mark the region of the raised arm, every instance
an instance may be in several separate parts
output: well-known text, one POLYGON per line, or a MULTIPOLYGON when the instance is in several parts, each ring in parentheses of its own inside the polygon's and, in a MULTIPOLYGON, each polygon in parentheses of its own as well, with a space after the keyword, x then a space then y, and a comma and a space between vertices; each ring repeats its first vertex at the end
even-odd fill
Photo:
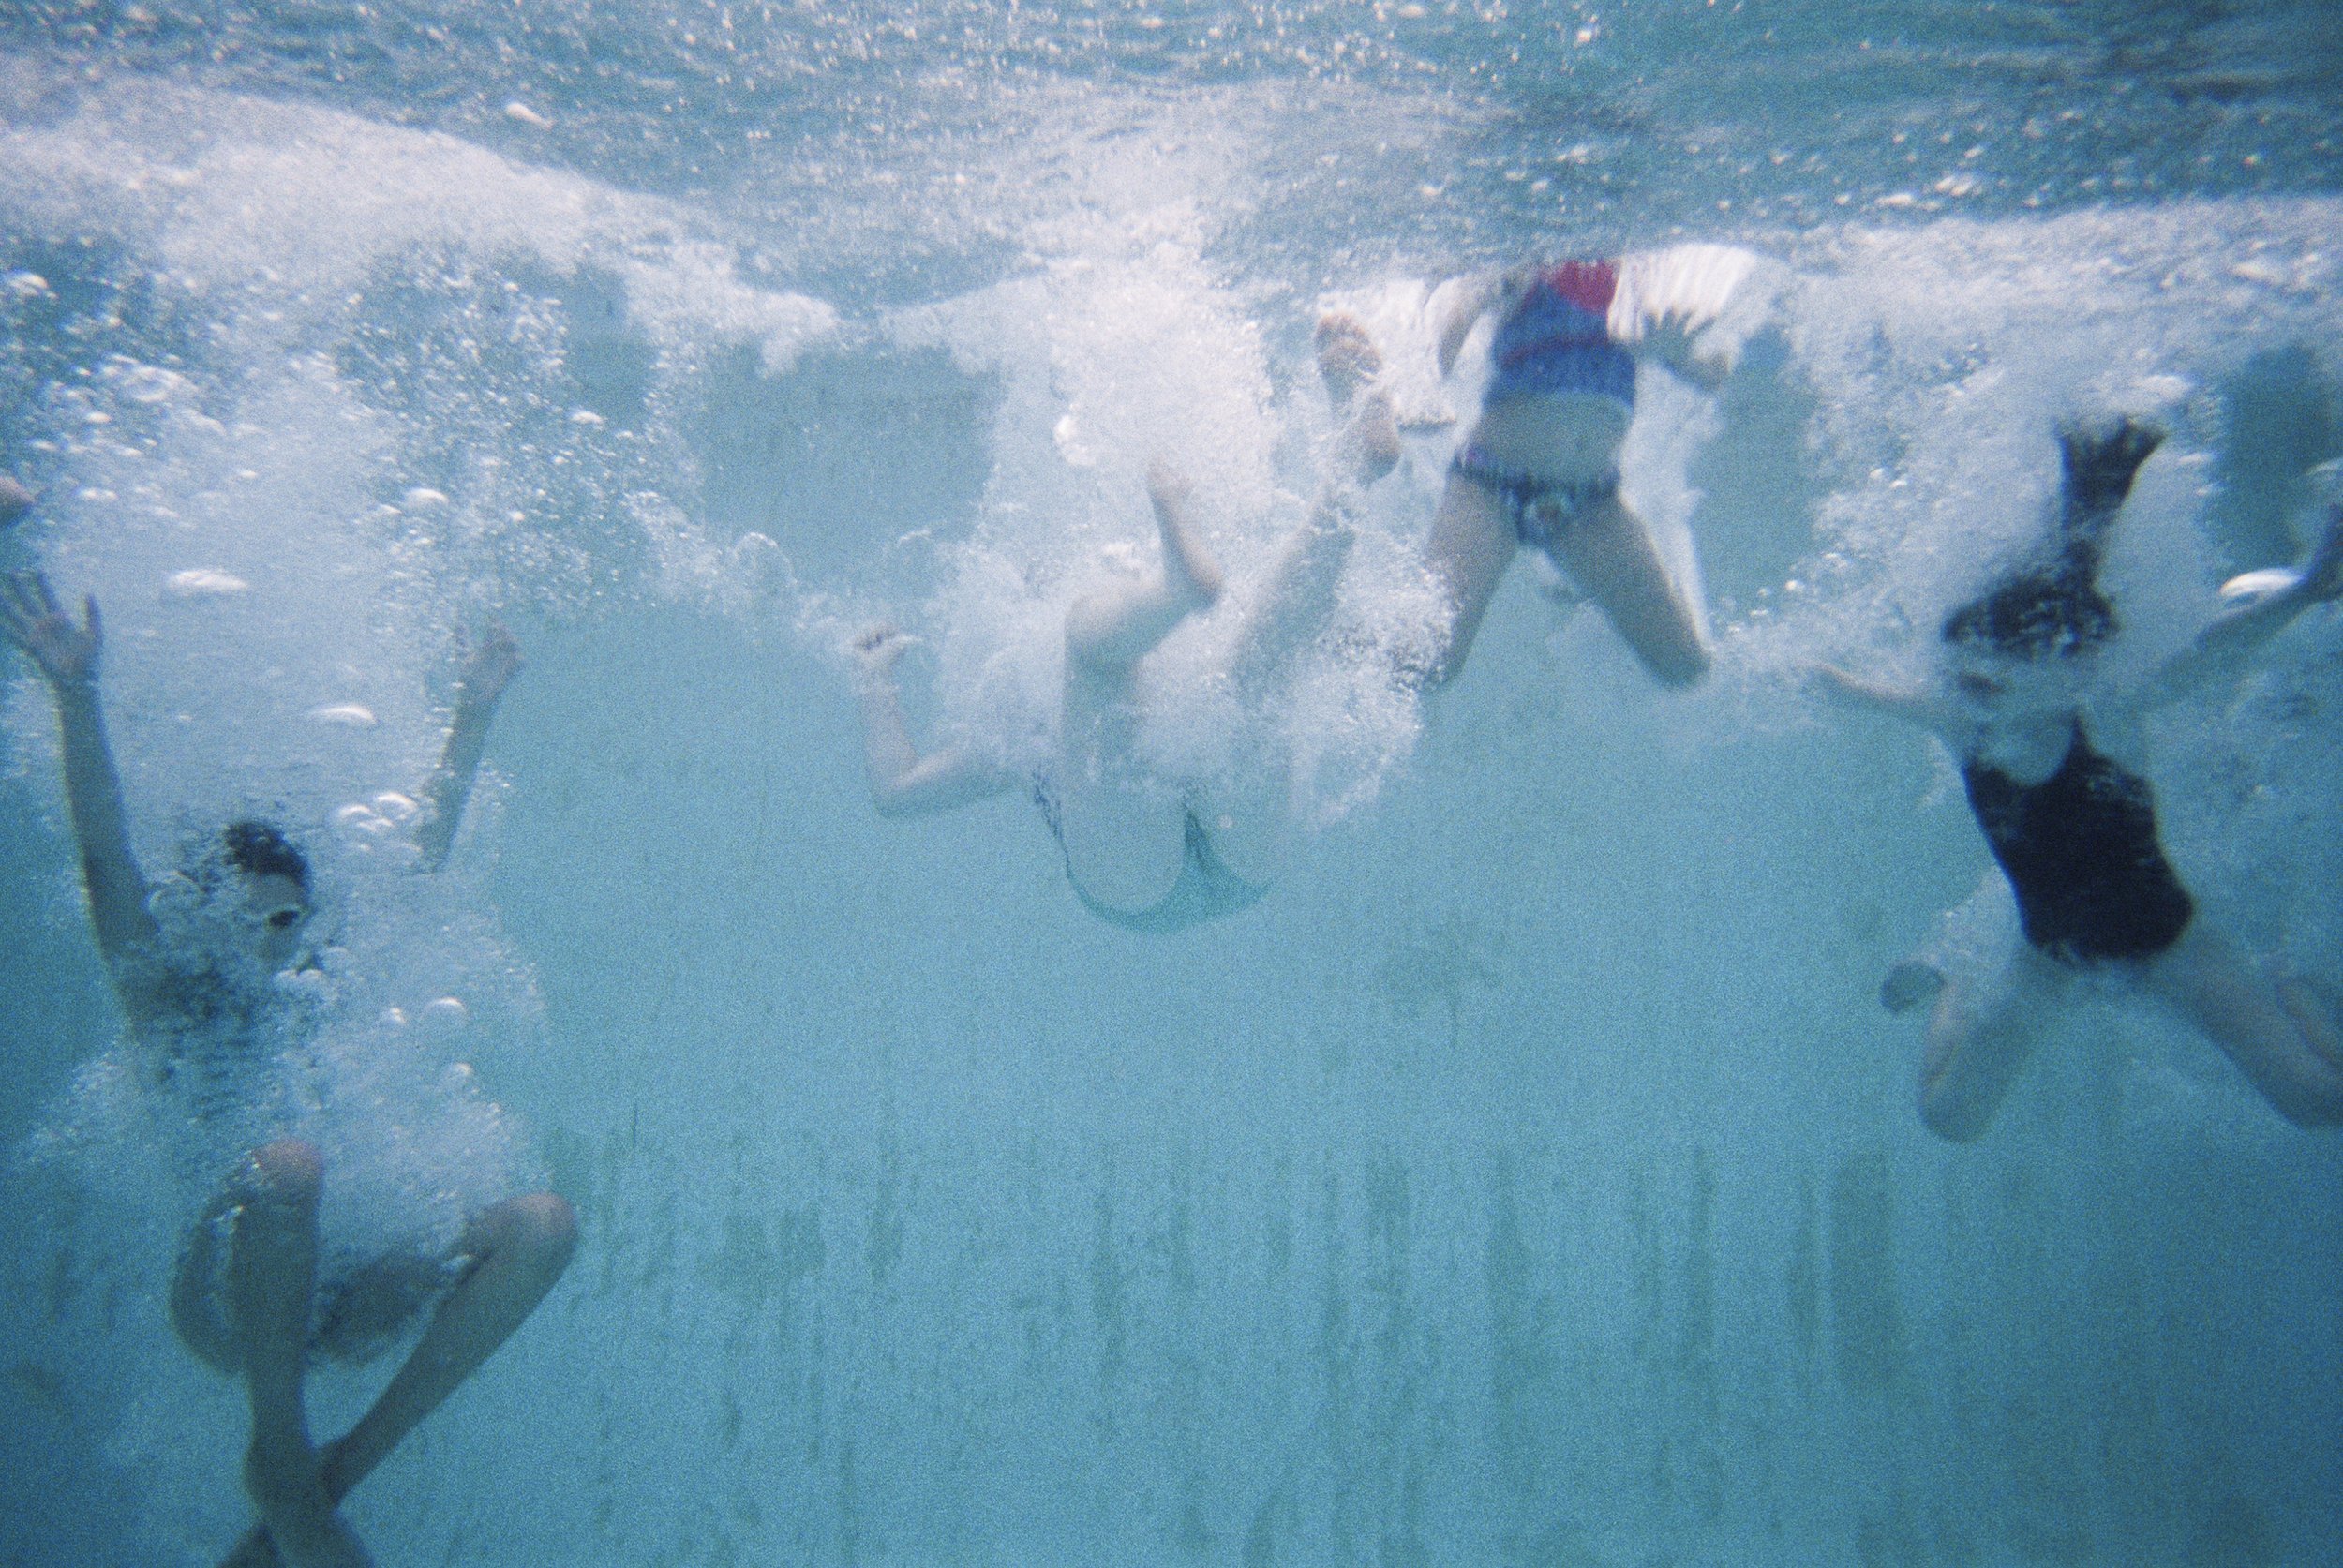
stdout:
POLYGON ((2216 618, 2186 649, 2166 661, 2150 676, 2143 692, 2143 707, 2173 700, 2221 676, 2233 679, 2243 673, 2250 655, 2312 605, 2343 596, 2343 506, 2329 507, 2324 530, 2301 572, 2284 586, 2216 618))
POLYGON ((424 813, 418 834, 424 870, 436 871, 446 862, 481 762, 487 734, 499 701, 523 664, 516 640, 501 622, 491 622, 469 653, 457 685, 454 716, 440 758, 421 791, 424 813))
POLYGON ((65 783, 70 817, 81 853, 93 925, 102 956, 118 979, 125 972, 124 962, 133 950, 152 946, 158 930, 148 906, 149 889, 132 851, 120 782, 105 729, 97 679, 103 630, 94 597, 85 598, 83 621, 78 626, 60 605, 47 579, 37 572, 10 575, 0 588, 0 630, 33 660, 52 687, 60 721, 65 783))
POLYGON ((866 631, 857 641, 857 694, 863 724, 866 774, 873 802, 882 816, 909 816, 942 812, 1001 793, 1015 784, 1015 778, 963 746, 948 746, 922 758, 911 741, 893 669, 910 642, 893 628, 882 626, 866 631))
POLYGON ((1443 378, 1452 373, 1456 358, 1476 322, 1500 299, 1511 275, 1501 270, 1491 270, 1450 279, 1437 290, 1430 304, 1435 312, 1434 335, 1439 371, 1443 378))

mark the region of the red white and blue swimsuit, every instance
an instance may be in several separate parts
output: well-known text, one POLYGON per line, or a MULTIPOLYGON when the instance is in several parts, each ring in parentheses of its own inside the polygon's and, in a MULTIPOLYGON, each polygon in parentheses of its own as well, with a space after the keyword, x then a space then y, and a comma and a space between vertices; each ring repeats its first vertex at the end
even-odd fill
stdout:
MULTIPOLYGON (((1498 325, 1491 351, 1493 370, 1483 398, 1485 408, 1520 397, 1574 395, 1606 398, 1631 412, 1634 402, 1635 363, 1633 354, 1610 335, 1607 315, 1618 287, 1618 265, 1604 261, 1570 261, 1538 271, 1518 301, 1498 325)), ((1585 507, 1616 495, 1619 479, 1615 468, 1586 481, 1560 482, 1508 468, 1469 442, 1456 453, 1451 470, 1502 499, 1522 543, 1549 545, 1553 529, 1585 507)))

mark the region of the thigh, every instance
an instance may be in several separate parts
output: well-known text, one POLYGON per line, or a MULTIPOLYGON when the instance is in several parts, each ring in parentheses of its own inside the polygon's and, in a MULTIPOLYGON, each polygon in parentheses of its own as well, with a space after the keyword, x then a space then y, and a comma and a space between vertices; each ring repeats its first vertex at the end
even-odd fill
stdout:
POLYGON ((2021 1072, 2070 982, 2066 973, 2021 940, 2012 944, 1999 963, 1948 976, 1931 1017, 1919 1086, 1921 1117, 1933 1131, 1954 1142, 1969 1142, 1982 1135, 2021 1072))
POLYGON ((1455 613, 1429 663, 1428 679, 1442 684, 1459 673, 1490 602, 1517 545, 1515 525, 1503 500, 1483 485, 1453 472, 1448 476, 1425 546, 1426 564, 1437 578, 1455 613))
POLYGON ((209 1205, 186 1232, 173 1270, 169 1297, 169 1315, 175 1333, 196 1357, 217 1371, 235 1373, 241 1365, 227 1315, 226 1268, 229 1255, 231 1205, 223 1198, 209 1205))
POLYGON ((459 1257, 436 1257, 418 1252, 399 1252, 338 1267, 321 1279, 310 1345, 312 1356, 356 1365, 379 1355, 461 1276, 466 1261, 459 1257))
POLYGON ((1597 605, 1613 626, 1654 676, 1672 684, 1687 684, 1705 671, 1709 662, 1696 617, 1683 587, 1668 570, 1645 524, 1616 496, 1585 507, 1552 530, 1551 555, 1573 582, 1597 605))
POLYGON ((2321 999, 2303 986, 2292 998, 2229 940, 2201 919, 2192 923, 2177 943, 2142 966, 2142 982, 2153 994, 2212 1040, 2280 1113, 2304 1126, 2327 1126, 2343 1119, 2343 1038, 2321 999))

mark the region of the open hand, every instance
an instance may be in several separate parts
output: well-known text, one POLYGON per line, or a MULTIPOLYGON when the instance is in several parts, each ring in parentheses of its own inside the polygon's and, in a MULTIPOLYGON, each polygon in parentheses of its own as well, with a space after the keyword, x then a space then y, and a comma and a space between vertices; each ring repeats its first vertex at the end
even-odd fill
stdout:
POLYGON ((84 621, 78 627, 59 603, 44 574, 35 571, 10 575, 0 582, 0 631, 32 658, 55 688, 88 687, 96 683, 103 631, 94 595, 84 598, 84 621))

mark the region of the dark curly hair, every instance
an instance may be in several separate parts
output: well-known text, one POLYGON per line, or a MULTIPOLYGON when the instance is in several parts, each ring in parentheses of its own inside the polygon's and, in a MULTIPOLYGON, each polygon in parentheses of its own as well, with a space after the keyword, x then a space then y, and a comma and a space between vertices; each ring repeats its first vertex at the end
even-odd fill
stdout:
POLYGON ((2083 653, 2112 637, 2119 627, 2113 605, 2097 587, 2105 532, 2130 492, 2138 470, 2164 439, 2163 430, 2126 418, 2101 426, 2068 422, 2059 431, 2063 460, 2061 508, 2056 536, 2049 550, 2007 576, 1985 594, 1953 610, 1944 620, 1940 635, 1947 643, 1984 643, 1997 652, 2026 659, 2083 653))

